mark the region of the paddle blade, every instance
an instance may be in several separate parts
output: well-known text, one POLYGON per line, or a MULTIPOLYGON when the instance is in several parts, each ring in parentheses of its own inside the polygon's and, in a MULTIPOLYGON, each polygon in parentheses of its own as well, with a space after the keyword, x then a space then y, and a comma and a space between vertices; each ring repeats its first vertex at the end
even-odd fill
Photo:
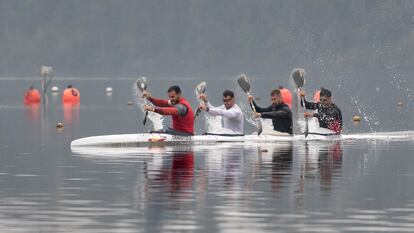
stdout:
POLYGON ((249 93, 250 91, 250 83, 246 75, 245 74, 241 74, 243 75, 240 75, 237 81, 239 85, 245 93, 249 93))
POLYGON ((291 72, 291 76, 294 81, 297 88, 302 88, 305 82, 304 76, 305 74, 305 70, 301 68, 296 68, 291 72))
POLYGON ((206 90, 207 85, 206 82, 202 82, 198 84, 195 90, 195 93, 197 97, 201 94, 204 94, 206 90))
MULTIPOLYGON (((199 98, 202 93, 203 95, 206 91, 207 84, 206 83, 206 82, 202 82, 198 84, 195 90, 195 94, 197 98, 198 98, 200 103, 203 101, 199 98)), ((197 108, 195 115, 194 121, 196 121, 196 120, 201 112, 201 109, 199 108, 197 108)))
POLYGON ((136 84, 140 91, 142 91, 142 92, 146 90, 147 88, 147 81, 146 77, 141 77, 137 79, 136 84))

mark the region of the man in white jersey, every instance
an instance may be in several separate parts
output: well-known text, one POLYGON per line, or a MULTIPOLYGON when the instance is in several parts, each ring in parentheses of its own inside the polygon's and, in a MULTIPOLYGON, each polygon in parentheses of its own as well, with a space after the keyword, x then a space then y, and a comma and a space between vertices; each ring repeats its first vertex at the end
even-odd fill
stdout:
POLYGON ((223 121, 222 120, 224 132, 231 134, 243 134, 244 120, 242 111, 239 106, 235 104, 234 93, 228 89, 223 92, 223 105, 216 107, 212 106, 209 102, 206 96, 202 93, 199 98, 205 102, 200 104, 199 108, 205 111, 212 116, 221 116, 223 121))

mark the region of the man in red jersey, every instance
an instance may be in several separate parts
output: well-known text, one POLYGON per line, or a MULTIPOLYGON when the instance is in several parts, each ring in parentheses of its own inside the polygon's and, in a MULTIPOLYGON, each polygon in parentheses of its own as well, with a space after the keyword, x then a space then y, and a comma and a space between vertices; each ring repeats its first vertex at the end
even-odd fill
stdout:
POLYGON ((159 99, 152 96, 146 91, 143 92, 143 97, 146 98, 155 105, 155 107, 147 105, 144 105, 144 110, 148 111, 152 111, 162 115, 171 115, 173 122, 173 127, 165 130, 162 132, 176 135, 189 136, 194 135, 194 114, 192 109, 189 103, 185 98, 181 97, 181 90, 179 86, 171 86, 168 90, 168 99, 159 99))

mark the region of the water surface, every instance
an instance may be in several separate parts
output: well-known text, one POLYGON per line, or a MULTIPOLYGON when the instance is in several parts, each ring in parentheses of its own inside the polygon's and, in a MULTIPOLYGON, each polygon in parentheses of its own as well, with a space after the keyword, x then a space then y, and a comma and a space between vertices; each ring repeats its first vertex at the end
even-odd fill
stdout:
MULTIPOLYGON (((0 226, 3 232, 259 232, 414 232, 414 199, 412 195, 414 191, 414 141, 328 142, 299 142, 268 144, 179 147, 130 148, 78 154, 71 152, 69 145, 73 139, 93 135, 143 132, 148 129, 141 126, 142 114, 135 105, 126 105, 133 98, 132 87, 133 79, 121 79, 117 81, 72 79, 55 81, 62 88, 70 83, 79 85, 81 92, 81 104, 79 108, 63 107, 58 96, 50 95, 47 107, 44 111, 41 106, 28 108, 21 104, 24 89, 31 84, 28 80, 0 80, 0 226), (107 96, 103 90, 109 85, 114 88, 113 96, 107 96), (64 130, 56 130, 56 122, 64 122, 64 130)), ((153 93, 162 96, 170 81, 156 80, 152 87, 153 93)), ((348 132, 370 131, 366 122, 357 128, 347 120, 345 124, 348 132)), ((211 93, 219 88, 233 87, 232 80, 210 85, 211 93)), ((180 80, 185 91, 194 88, 199 80, 180 80)), ((352 111, 354 106, 350 100, 339 101, 344 110, 352 111)), ((396 126, 382 125, 383 130, 390 131, 396 126)), ((259 88, 265 89, 265 83, 259 81, 259 88)), ((213 101, 218 102, 221 96, 212 96, 213 101)), ((192 91, 187 93, 193 104, 192 91)), ((198 123, 197 130, 202 131, 202 124, 198 123)))

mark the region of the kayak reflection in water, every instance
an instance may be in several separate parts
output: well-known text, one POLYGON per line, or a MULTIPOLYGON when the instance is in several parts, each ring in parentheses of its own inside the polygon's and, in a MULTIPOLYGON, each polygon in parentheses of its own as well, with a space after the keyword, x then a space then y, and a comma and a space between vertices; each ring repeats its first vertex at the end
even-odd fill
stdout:
POLYGON ((234 93, 228 89, 223 92, 223 105, 216 107, 210 104, 205 94, 200 94, 200 99, 203 100, 199 107, 202 110, 206 111, 208 115, 215 116, 222 116, 222 130, 218 134, 237 134, 242 135, 244 126, 244 120, 242 111, 239 106, 235 104, 235 100, 234 93))
POLYGON ((326 128, 331 130, 338 134, 342 132, 342 116, 341 111, 332 101, 332 96, 331 92, 327 89, 321 89, 320 94, 320 102, 310 102, 306 101, 305 96, 305 92, 303 91, 300 92, 300 96, 304 99, 306 109, 317 110, 317 113, 309 112, 305 112, 304 115, 305 118, 314 117, 318 118, 320 128, 326 128))
POLYGON ((144 105, 144 111, 150 111, 155 112, 162 115, 172 115, 173 127, 160 131, 155 132, 162 133, 167 133, 176 135, 189 136, 194 135, 194 114, 192 109, 189 103, 185 98, 181 97, 181 90, 179 86, 172 86, 167 91, 168 95, 168 99, 161 99, 151 96, 149 92, 145 91, 143 93, 143 97, 147 99, 155 105, 155 107, 147 105, 144 105))

